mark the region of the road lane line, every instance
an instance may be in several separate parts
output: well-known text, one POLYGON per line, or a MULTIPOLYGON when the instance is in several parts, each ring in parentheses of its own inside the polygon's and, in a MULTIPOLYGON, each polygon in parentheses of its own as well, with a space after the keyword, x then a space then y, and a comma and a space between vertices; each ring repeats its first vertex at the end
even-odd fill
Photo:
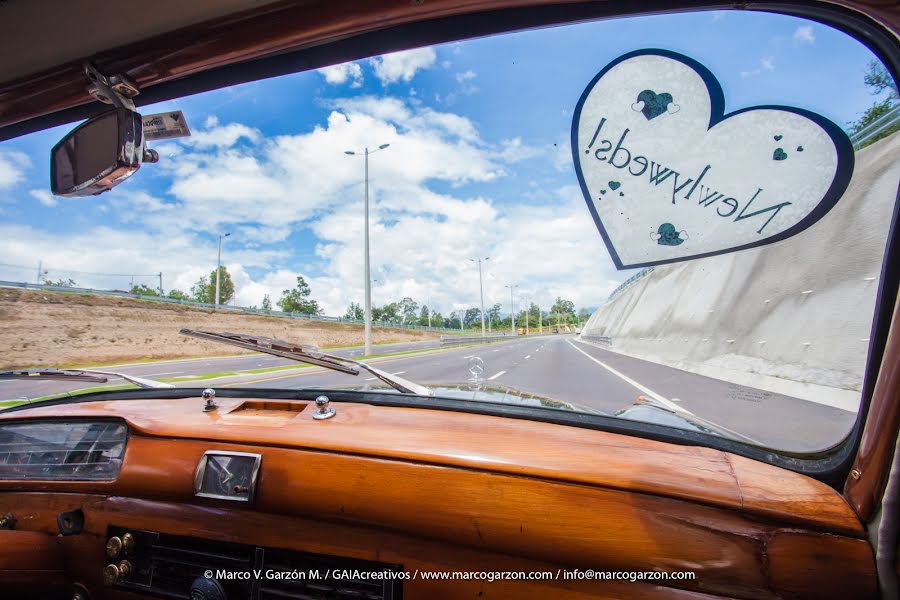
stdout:
POLYGON ((565 340, 569 345, 592 361, 604 368, 630 385, 663 404, 674 411, 687 413, 692 415, 695 414, 654 392, 645 386, 623 374, 574 345, 571 340, 565 340))
POLYGON ((506 372, 505 370, 497 373, 488 378, 488 380, 494 380, 499 377, 505 374, 506 372))
POLYGON ((528 355, 526 356, 525 357, 526 360, 531 358, 531 355, 528 355))

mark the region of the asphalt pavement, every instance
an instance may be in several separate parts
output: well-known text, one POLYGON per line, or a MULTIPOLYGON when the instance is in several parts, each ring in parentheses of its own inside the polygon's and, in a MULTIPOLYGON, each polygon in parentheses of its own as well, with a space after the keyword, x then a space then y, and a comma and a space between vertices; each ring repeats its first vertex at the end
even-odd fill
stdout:
MULTIPOLYGON (((650 396, 671 407, 686 410, 719 425, 748 436, 774 448, 793 451, 823 450, 843 438, 852 426, 855 413, 799 399, 742 386, 619 354, 578 340, 573 334, 520 338, 496 343, 437 350, 437 342, 378 346, 379 353, 427 349, 431 351, 371 360, 379 368, 415 382, 430 385, 466 383, 472 376, 469 370, 471 357, 480 357, 484 363, 483 380, 486 385, 505 387, 562 401, 579 408, 611 413, 630 406, 639 395, 650 396)), ((288 389, 369 385, 383 387, 382 383, 364 371, 355 376, 317 367, 185 382, 185 386, 212 387, 271 387, 288 389)), ((171 361, 125 366, 114 369, 145 377, 180 377, 204 373, 264 368, 297 363, 266 355, 246 355, 231 357, 171 361)), ((0 382, 0 399, 32 396, 89 387, 75 382, 0 382)), ((332 353, 358 357, 361 348, 347 348, 332 353)))

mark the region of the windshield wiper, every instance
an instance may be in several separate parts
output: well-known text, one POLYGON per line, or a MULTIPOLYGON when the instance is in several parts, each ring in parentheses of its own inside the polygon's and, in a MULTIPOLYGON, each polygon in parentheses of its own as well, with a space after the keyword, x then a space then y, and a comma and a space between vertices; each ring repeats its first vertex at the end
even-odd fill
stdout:
POLYGON ((225 332, 218 333, 184 328, 179 332, 185 335, 244 348, 322 367, 353 375, 359 375, 359 370, 347 364, 362 368, 400 392, 424 396, 433 396, 434 392, 428 388, 376 368, 363 362, 322 352, 313 346, 297 345, 287 341, 267 337, 225 332))
POLYGON ((108 376, 124 379, 142 388, 175 388, 170 384, 117 372, 87 369, 19 369, 21 370, 0 371, 0 379, 61 380, 77 380, 104 383, 108 381, 108 376))

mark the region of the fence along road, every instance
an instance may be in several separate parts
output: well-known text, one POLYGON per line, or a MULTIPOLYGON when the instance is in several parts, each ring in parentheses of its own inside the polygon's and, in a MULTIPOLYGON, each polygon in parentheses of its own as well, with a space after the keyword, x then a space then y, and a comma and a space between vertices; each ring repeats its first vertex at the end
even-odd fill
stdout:
MULTIPOLYGON (((364 324, 363 320, 288 312, 224 305, 218 305, 158 296, 135 294, 129 292, 98 289, 4 281, 0 280, 0 288, 9 288, 28 289, 55 292, 76 293, 120 297, 149 301, 162 302, 200 308, 229 311, 268 316, 353 324, 364 324)), ((459 330, 440 327, 432 327, 408 324, 400 322, 373 321, 373 326, 380 327, 444 332, 450 334, 459 334, 459 330)))

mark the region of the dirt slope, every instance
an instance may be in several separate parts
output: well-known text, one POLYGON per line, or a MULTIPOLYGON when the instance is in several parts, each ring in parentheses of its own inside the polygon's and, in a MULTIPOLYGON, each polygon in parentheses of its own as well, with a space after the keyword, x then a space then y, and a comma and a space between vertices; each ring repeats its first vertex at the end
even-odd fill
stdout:
MULTIPOLYGON (((362 326, 214 311, 150 301, 72 293, 49 292, 0 288, 0 369, 83 365, 121 361, 235 354, 239 349, 189 338, 178 333, 182 327, 258 334, 323 347, 363 344, 362 326)), ((412 330, 374 328, 374 342, 418 341, 437 338, 438 333, 412 330)))

